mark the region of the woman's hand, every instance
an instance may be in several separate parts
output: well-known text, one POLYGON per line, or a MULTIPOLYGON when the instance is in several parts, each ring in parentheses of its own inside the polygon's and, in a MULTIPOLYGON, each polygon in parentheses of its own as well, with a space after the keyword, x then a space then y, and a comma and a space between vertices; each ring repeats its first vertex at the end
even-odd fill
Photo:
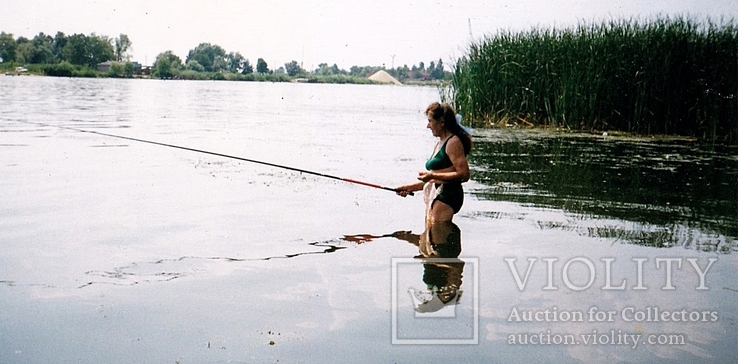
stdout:
POLYGON ((412 193, 411 191, 396 189, 396 193, 398 196, 405 197, 412 193))
POLYGON ((396 188, 395 187, 395 191, 398 196, 405 197, 409 195, 413 195, 413 192, 422 190, 423 186, 423 182, 418 182, 413 184, 403 185, 396 188))
POLYGON ((418 180, 422 181, 423 182, 428 182, 432 181, 435 177, 432 171, 422 171, 418 173, 418 180))

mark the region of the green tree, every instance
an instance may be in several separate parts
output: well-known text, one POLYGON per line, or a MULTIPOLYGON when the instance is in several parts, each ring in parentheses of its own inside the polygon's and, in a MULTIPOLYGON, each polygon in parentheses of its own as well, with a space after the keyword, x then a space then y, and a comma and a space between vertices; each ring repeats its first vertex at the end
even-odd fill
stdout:
POLYGON ((53 51, 54 38, 41 32, 35 36, 31 42, 33 48, 27 61, 28 63, 37 64, 42 64, 55 63, 59 60, 54 56, 53 51))
POLYGON ((174 77, 176 70, 182 68, 182 63, 181 59, 170 50, 169 51, 163 52, 157 55, 152 71, 152 76, 160 78, 170 78, 174 77))
POLYGON ((15 60, 16 46, 16 41, 12 34, 3 32, 0 35, 0 60, 4 63, 11 62, 15 60))
MULTIPOLYGON (((352 66, 349 71, 348 74, 352 76, 361 77, 367 77, 373 74, 382 69, 382 67, 378 67, 366 66, 362 67, 356 66, 352 66)), ((345 73, 345 70, 340 72, 345 73)))
POLYGON ((439 59, 437 63, 431 62, 430 66, 428 70, 429 73, 432 78, 436 79, 441 80, 445 78, 445 73, 442 59, 439 59))
POLYGON ((109 38, 102 36, 98 36, 93 33, 89 36, 82 34, 75 34, 69 37, 66 44, 63 49, 63 58, 73 64, 94 67, 99 63, 114 59, 115 55, 114 50, 109 38))
POLYGON ((155 66, 157 61, 164 59, 168 60, 173 69, 179 69, 183 67, 183 64, 181 58, 175 54, 170 50, 168 50, 157 55, 154 65, 155 66))
POLYGON ((339 70, 337 65, 330 66, 329 67, 327 63, 320 63, 314 73, 317 75, 323 76, 327 76, 331 75, 340 74, 340 70, 339 70))
POLYGON ((109 77, 113 77, 120 78, 124 77, 124 69, 123 64, 122 64, 118 62, 113 62, 110 66, 110 67, 107 74, 109 77))
POLYGON ((226 55, 227 66, 229 71, 233 73, 237 73, 243 69, 243 65, 246 60, 243 55, 238 52, 231 52, 226 55))
POLYGON ((133 76, 135 69, 134 64, 131 62, 126 62, 124 65, 124 76, 128 78, 134 77, 133 76))
POLYGON ((73 34, 68 38, 63 50, 63 59, 72 64, 81 65, 89 63, 89 53, 87 43, 87 37, 83 34, 73 34))
POLYGON ((212 72, 227 72, 229 69, 228 60, 224 57, 219 57, 214 60, 212 68, 212 72))
POLYGON ((126 34, 120 34, 119 37, 114 39, 114 47, 115 59, 119 62, 126 60, 130 58, 126 53, 131 49, 132 43, 129 38, 126 34))
POLYGON ((26 63, 28 59, 30 59, 31 55, 33 51, 33 46, 29 39, 21 36, 16 39, 15 56, 15 61, 19 63, 26 63))
POLYGON ((132 78, 134 71, 134 67, 133 63, 129 62, 122 63, 120 62, 112 62, 109 70, 107 74, 109 77, 124 78, 132 78))
POLYGON ((331 67, 331 69, 332 73, 336 75, 347 74, 347 72, 341 69, 334 63, 331 67))
POLYGON ((99 63, 115 59, 115 55, 114 48, 112 44, 112 40, 106 36, 98 36, 93 33, 88 38, 90 45, 91 53, 89 66, 94 67, 99 63))
POLYGON ((203 66, 205 71, 211 72, 215 72, 227 70, 228 67, 225 59, 226 53, 222 47, 208 43, 201 43, 195 48, 189 51, 185 62, 188 63, 193 59, 203 66))
POLYGON ((299 75, 307 74, 306 73, 306 71, 302 68, 298 62, 294 60, 290 62, 285 64, 285 70, 288 75, 292 77, 299 75))
POLYGON ((62 32, 57 32, 54 38, 52 49, 53 54, 55 59, 60 61, 63 60, 63 49, 67 42, 67 36, 62 32))
POLYGON ((264 74, 270 73, 268 66, 266 62, 263 58, 258 58, 256 68, 257 73, 264 74))
POLYGON ((352 66, 349 71, 349 75, 354 76, 366 76, 363 72, 364 68, 362 67, 356 66, 352 66))
POLYGON ((20 64, 26 64, 30 63, 30 60, 34 51, 33 43, 28 42, 24 42, 16 45, 15 56, 15 61, 20 64))
POLYGON ((75 66, 66 61, 61 62, 56 64, 50 65, 46 65, 44 68, 44 72, 47 76, 66 77, 72 77, 75 70, 75 66))
POLYGON ((152 74, 154 77, 161 78, 172 78, 174 75, 174 73, 171 62, 165 58, 161 58, 163 59, 158 59, 153 67, 152 74))
POLYGON ((192 59, 194 60, 190 60, 185 64, 186 69, 197 72, 204 72, 206 71, 205 67, 196 60, 192 59))
POLYGON ((248 59, 247 59, 243 61, 241 73, 244 74, 251 74, 254 72, 254 68, 253 67, 250 63, 248 59))

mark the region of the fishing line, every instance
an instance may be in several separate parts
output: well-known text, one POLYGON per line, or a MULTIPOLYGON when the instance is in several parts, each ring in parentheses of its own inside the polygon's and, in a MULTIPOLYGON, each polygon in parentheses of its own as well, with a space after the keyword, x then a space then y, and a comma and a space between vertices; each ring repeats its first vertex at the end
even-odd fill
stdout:
MULTIPOLYGON (((119 135, 96 131, 82 129, 71 127, 54 125, 42 123, 22 121, 18 121, 24 123, 49 127, 53 127, 86 133, 144 143, 167 147, 226 158, 278 168, 289 170, 301 173, 309 174, 356 184, 396 192, 400 191, 397 189, 352 179, 306 170, 288 166, 272 163, 246 158, 199 149, 149 140, 119 135)), ((408 194, 413 196, 413 193, 408 194)))

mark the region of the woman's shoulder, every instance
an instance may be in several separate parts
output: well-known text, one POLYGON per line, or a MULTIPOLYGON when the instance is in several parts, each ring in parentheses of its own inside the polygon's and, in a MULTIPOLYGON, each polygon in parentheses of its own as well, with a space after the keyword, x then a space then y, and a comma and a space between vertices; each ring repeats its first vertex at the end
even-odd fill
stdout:
POLYGON ((471 138, 466 135, 462 135, 454 134, 447 142, 447 149, 456 149, 461 151, 465 155, 469 153, 471 149, 471 138))
POLYGON ((445 144, 446 144, 446 148, 447 152, 451 150, 460 150, 463 152, 464 147, 462 142, 459 136, 458 135, 454 135, 448 139, 445 144))
POLYGON ((447 140, 445 144, 448 146, 456 146, 458 145, 463 147, 462 142, 459 136, 455 134, 454 134, 447 140))

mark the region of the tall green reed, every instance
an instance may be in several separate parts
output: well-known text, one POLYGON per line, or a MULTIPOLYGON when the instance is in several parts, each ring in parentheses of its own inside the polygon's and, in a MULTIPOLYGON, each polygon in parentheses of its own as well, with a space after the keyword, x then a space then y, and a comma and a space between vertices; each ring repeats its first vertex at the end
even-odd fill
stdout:
POLYGON ((557 29, 535 28, 526 32, 503 31, 471 44, 466 55, 457 61, 452 78, 450 96, 458 110, 476 123, 522 122, 535 125, 554 126, 580 130, 617 130, 645 134, 674 134, 738 142, 738 30, 732 21, 722 21, 718 24, 707 18, 700 22, 692 18, 661 16, 650 20, 614 20, 598 24, 581 24, 573 28, 557 29))

